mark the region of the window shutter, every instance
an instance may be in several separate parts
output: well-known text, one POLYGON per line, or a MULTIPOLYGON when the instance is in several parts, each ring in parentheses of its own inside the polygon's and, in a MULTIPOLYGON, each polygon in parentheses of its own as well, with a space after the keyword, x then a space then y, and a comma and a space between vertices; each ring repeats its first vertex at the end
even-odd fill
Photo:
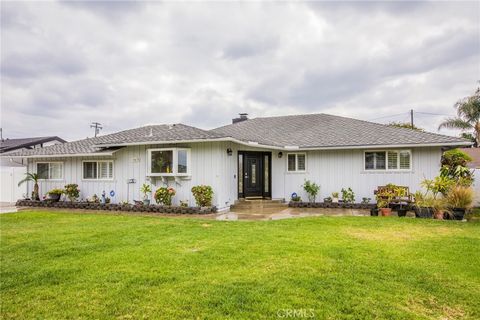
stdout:
POLYGON ((398 169, 398 153, 395 151, 389 151, 388 154, 388 169, 398 169))
POLYGON ((108 167, 108 162, 99 162, 99 179, 105 179, 109 178, 108 167))

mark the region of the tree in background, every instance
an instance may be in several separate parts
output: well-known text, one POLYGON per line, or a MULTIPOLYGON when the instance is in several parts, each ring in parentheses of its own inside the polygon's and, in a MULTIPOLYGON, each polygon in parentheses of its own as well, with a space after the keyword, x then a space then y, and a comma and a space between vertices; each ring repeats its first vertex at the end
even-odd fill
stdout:
POLYGON ((413 124, 413 127, 411 123, 403 122, 392 122, 388 124, 390 125, 388 126, 393 126, 395 127, 411 129, 422 132, 425 130, 414 125, 413 124))
MULTIPOLYGON (((450 118, 446 119, 443 123, 441 123, 438 129, 446 128, 455 129, 460 129, 466 133, 470 133, 474 138, 475 144, 474 142, 475 147, 480 146, 480 89, 479 87, 472 96, 466 97, 458 101, 454 106, 457 110, 457 118, 450 118)), ((465 136, 461 135, 464 137, 469 137, 465 136)))
POLYGON ((467 165, 472 159, 469 155, 462 151, 458 149, 454 149, 444 152, 441 161, 442 166, 440 170, 440 176, 456 181, 458 185, 466 186, 470 186, 473 182, 473 171, 470 170, 467 165))

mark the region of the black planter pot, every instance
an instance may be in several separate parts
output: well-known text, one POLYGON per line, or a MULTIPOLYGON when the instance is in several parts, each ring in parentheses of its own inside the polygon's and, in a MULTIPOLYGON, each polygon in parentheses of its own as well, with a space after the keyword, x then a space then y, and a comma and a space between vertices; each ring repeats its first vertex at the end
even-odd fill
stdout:
POLYGON ((453 218, 455 220, 460 220, 460 221, 464 219, 464 217, 466 210, 465 208, 454 208, 451 210, 452 214, 450 217, 451 219, 453 218))
POLYGON ((379 212, 379 209, 377 208, 372 208, 370 211, 371 216, 378 216, 379 212))
POLYGON ((403 208, 400 209, 400 207, 397 211, 398 216, 401 217, 405 217, 407 212, 407 209, 403 208))
POLYGON ((433 218, 433 208, 425 207, 416 207, 415 210, 415 214, 416 218, 422 218, 426 219, 433 218))
POLYGON ((48 197, 48 199, 52 201, 53 202, 58 202, 60 200, 61 196, 61 194, 49 194, 48 197))

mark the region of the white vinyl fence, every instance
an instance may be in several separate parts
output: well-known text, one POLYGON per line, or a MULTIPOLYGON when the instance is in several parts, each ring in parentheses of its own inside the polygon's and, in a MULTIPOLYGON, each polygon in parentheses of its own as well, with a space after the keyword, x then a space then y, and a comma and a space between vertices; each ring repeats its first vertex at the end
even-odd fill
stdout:
POLYGON ((25 176, 26 171, 26 167, 11 167, 1 166, 0 177, 1 181, 0 190, 0 202, 15 202, 23 197, 23 195, 27 193, 27 183, 24 184, 19 187, 18 182, 22 180, 25 176))
POLYGON ((474 180, 473 189, 474 187, 475 195, 474 206, 480 206, 480 169, 474 169, 474 180))

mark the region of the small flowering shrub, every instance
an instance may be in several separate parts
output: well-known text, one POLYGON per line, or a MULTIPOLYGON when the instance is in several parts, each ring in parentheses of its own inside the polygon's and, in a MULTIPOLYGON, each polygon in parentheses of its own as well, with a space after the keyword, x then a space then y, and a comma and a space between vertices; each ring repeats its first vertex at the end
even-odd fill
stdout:
POLYGON ((157 204, 161 204, 169 206, 171 206, 173 197, 176 193, 175 189, 171 187, 160 187, 160 188, 156 190, 154 197, 157 204))
POLYGON ((211 186, 204 185, 200 185, 198 186, 193 186, 191 190, 194 197, 198 206, 203 207, 208 207, 212 206, 213 191, 211 186))
POLYGON ((80 193, 80 189, 79 189, 77 184, 67 184, 69 185, 65 185, 64 193, 69 199, 69 200, 73 202, 74 201, 79 197, 80 193))

